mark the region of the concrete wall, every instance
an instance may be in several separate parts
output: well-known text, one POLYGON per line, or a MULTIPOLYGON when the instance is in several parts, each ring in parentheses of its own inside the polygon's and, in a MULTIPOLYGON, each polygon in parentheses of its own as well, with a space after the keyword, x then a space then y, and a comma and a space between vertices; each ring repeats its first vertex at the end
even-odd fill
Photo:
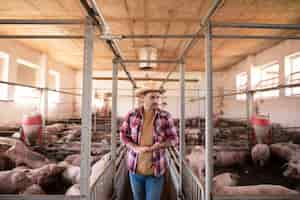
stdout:
MULTIPOLYGON (((39 66, 38 72, 39 70, 37 85, 42 87, 46 86, 44 80, 47 79, 45 70, 43 66, 43 62, 47 63, 45 68, 52 69, 60 73, 60 83, 62 88, 75 88, 75 81, 74 83, 75 76, 75 72, 68 67, 58 63, 53 60, 45 55, 18 42, 13 40, 2 40, 0 46, 0 52, 3 52, 9 55, 8 79, 4 81, 16 82, 17 68, 17 59, 21 59, 29 62, 38 66, 39 66)), ((0 117, 0 124, 7 123, 19 123, 23 115, 32 111, 40 109, 41 96, 40 92, 37 92, 37 98, 30 98, 14 99, 15 86, 9 86, 8 93, 8 100, 0 100, 0 110, 5 111, 0 117)), ((49 118, 58 118, 71 117, 73 114, 74 97, 65 95, 59 95, 59 100, 54 103, 49 104, 49 118)))
MULTIPOLYGON (((217 82, 222 82, 224 86, 225 92, 232 89, 236 89, 236 75, 242 72, 248 72, 248 78, 251 73, 251 67, 260 66, 275 61, 279 62, 280 68, 280 84, 285 84, 284 65, 285 56, 293 54, 300 51, 300 41, 283 41, 283 42, 256 55, 250 56, 246 59, 239 63, 233 66, 228 70, 224 72, 223 78, 219 78, 217 82)), ((259 103, 259 108, 261 113, 270 115, 270 118, 273 122, 280 123, 285 126, 299 126, 300 120, 299 116, 300 108, 300 101, 299 97, 293 96, 285 96, 285 92, 282 88, 279 93, 279 97, 264 99, 263 103, 259 103)), ((245 101, 237 101, 235 96, 231 97, 226 97, 224 100, 224 107, 225 117, 236 118, 242 118, 246 117, 246 108, 245 101)), ((251 81, 249 81, 249 88, 251 85, 251 81)))

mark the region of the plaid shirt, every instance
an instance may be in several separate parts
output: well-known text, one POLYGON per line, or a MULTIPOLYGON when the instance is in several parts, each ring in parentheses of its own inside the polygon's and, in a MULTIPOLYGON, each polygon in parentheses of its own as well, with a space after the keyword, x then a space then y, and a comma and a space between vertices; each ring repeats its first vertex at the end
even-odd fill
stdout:
MULTIPOLYGON (((178 144, 178 136, 171 116, 169 112, 162 110, 158 109, 155 111, 154 120, 153 143, 161 143, 167 141, 171 142, 174 146, 178 144)), ((143 125, 143 114, 144 110, 142 106, 141 108, 136 109, 132 111, 127 114, 123 123, 120 129, 120 137, 122 142, 126 145, 130 142, 132 142, 136 144, 140 144, 140 138, 143 125)), ((165 149, 160 149, 153 152, 153 156, 154 176, 159 176, 163 175, 166 169, 167 164, 165 154, 165 149)), ((135 173, 136 171, 138 160, 138 154, 132 150, 128 148, 127 155, 127 162, 128 168, 130 172, 135 173)))

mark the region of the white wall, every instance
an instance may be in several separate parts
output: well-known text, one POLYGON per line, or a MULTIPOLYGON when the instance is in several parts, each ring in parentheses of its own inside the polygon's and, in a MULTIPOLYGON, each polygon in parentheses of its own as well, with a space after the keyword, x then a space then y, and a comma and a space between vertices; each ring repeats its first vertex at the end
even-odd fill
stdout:
MULTIPOLYGON (((289 55, 300 51, 300 41, 283 41, 283 42, 256 55, 250 56, 246 59, 236 65, 233 66, 228 70, 224 72, 225 75, 223 79, 219 79, 218 82, 223 82, 225 90, 228 89, 236 89, 235 83, 235 79, 236 75, 242 72, 247 72, 249 76, 250 72, 251 66, 258 66, 269 63, 273 61, 278 61, 280 66, 280 84, 285 84, 284 71, 284 58, 289 55)), ((280 92, 280 96, 276 98, 266 99, 264 101, 259 107, 261 112, 265 114, 269 114, 272 121, 276 123, 280 123, 285 126, 295 126, 299 125, 300 121, 299 115, 300 109, 300 97, 289 97, 285 96, 284 88, 280 92)), ((226 97, 224 103, 225 117, 236 118, 241 118, 246 117, 246 108, 245 101, 237 101, 235 97, 226 97)), ((249 86, 252 84, 249 82, 249 86)))
MULTIPOLYGON (((124 116, 132 107, 132 84, 128 81, 118 81, 118 116, 124 116)), ((166 100, 168 104, 166 108, 175 118, 179 117, 179 97, 180 93, 179 88, 179 82, 167 82, 165 86, 166 91, 165 95, 167 98, 166 100)), ((186 73, 186 79, 200 79, 200 82, 194 83, 186 83, 186 99, 197 97, 200 95, 199 89, 200 87, 200 83, 202 83, 203 75, 202 73, 194 73, 186 73)), ((199 104, 204 102, 197 102, 191 103, 187 101, 186 104, 186 117, 198 116, 202 111, 199 104)), ((164 78, 168 75, 165 71, 164 73, 158 72, 146 72, 141 71, 137 72, 130 72, 135 77, 145 77, 145 73, 149 73, 149 77, 158 78, 164 78)), ((98 80, 93 82, 93 88, 99 89, 103 91, 111 91, 112 81, 102 81, 98 80)), ((113 72, 109 71, 95 71, 93 74, 94 77, 111 77, 113 72)), ((82 87, 82 72, 78 71, 76 77, 77 89, 78 87, 80 91, 82 87)), ((80 106, 81 98, 77 98, 76 105, 76 113, 79 117, 80 113, 80 106)), ((179 73, 173 73, 170 78, 179 78, 179 73)), ((119 71, 119 77, 126 77, 123 71, 119 71)), ((142 84, 142 82, 137 82, 138 86, 142 84)))
MULTIPOLYGON (((42 58, 44 55, 40 52, 35 50, 16 41, 12 40, 1 40, 0 48, 0 52, 3 52, 9 54, 8 82, 16 82, 17 66, 17 59, 22 59, 39 66, 42 66, 42 58)), ((10 86, 9 89, 8 101, 0 100, 0 110, 5 111, 0 116, 0 124, 11 123, 19 123, 23 115, 32 111, 36 109, 40 110, 40 97, 33 99, 19 99, 17 102, 14 98, 14 86, 10 86)), ((72 104, 74 104, 74 97, 60 95, 60 100, 58 104, 49 105, 49 117, 54 118, 61 117, 59 118, 68 117, 72 117, 74 109, 72 104), (69 105, 63 103, 68 103, 69 105)), ((68 67, 61 64, 57 63, 50 58, 47 59, 48 70, 53 69, 60 72, 60 79, 61 87, 66 88, 75 88, 75 72, 68 67)), ((43 73, 39 73, 37 86, 44 86, 43 82, 46 77, 43 73)), ((41 67, 39 70, 40 71, 44 70, 41 67)))

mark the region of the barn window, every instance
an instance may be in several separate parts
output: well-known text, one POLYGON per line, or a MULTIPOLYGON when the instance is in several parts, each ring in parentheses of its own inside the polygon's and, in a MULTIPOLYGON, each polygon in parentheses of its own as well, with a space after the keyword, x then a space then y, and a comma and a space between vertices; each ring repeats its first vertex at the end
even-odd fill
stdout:
MULTIPOLYGON (((298 54, 291 55, 286 57, 285 60, 285 76, 286 84, 296 84, 300 83, 300 53, 296 53, 298 54)), ((285 91, 286 96, 295 96, 300 95, 300 87, 295 87, 293 88, 286 88, 285 91)))
MULTIPOLYGON (((49 70, 48 75, 48 88, 55 90, 59 90, 60 88, 60 76, 59 72, 53 70, 49 70)), ((49 91, 48 93, 48 97, 50 102, 58 102, 59 100, 59 93, 54 91, 49 91)))
MULTIPOLYGON (((236 86, 237 92, 241 92, 246 90, 247 89, 248 81, 248 76, 246 72, 243 72, 237 75, 236 76, 236 86)), ((245 100, 246 98, 246 94, 237 94, 236 97, 237 100, 245 100)))
MULTIPOLYGON (((38 74, 39 66, 24 60, 18 58, 17 63, 17 74, 16 79, 17 83, 26 85, 31 86, 37 86, 38 74)), ((39 96, 39 92, 37 89, 29 87, 23 86, 16 86, 15 91, 15 98, 21 98, 25 97, 32 98, 38 98, 39 96)))
MULTIPOLYGON (((0 80, 3 81, 8 81, 8 77, 9 59, 9 55, 3 52, 0 52, 0 80)), ((0 100, 7 100, 8 96, 8 85, 3 83, 0 83, 0 100)))
MULTIPOLYGON (((268 64, 252 68, 252 87, 255 89, 261 89, 277 87, 279 84, 279 65, 277 62, 273 62, 268 64)), ((272 90, 260 92, 255 93, 254 98, 266 98, 275 97, 279 96, 279 89, 274 89, 272 90)))

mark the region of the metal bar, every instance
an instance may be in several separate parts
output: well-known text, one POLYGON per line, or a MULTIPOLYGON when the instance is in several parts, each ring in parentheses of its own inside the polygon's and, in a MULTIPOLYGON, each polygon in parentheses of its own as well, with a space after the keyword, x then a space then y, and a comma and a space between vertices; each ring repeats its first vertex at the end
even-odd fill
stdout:
POLYGON ((250 110, 250 105, 251 99, 250 101, 251 95, 251 93, 250 92, 246 92, 246 116, 248 123, 249 126, 250 124, 250 115, 251 117, 250 110))
POLYGON ((213 28, 239 28, 256 29, 281 29, 296 30, 300 30, 300 24, 275 24, 251 23, 235 23, 217 22, 213 22, 212 25, 213 28))
MULTIPOLYGON (((44 129, 46 127, 46 123, 48 115, 48 92, 47 90, 43 90, 42 93, 41 110, 41 111, 43 118, 43 123, 42 125, 44 129)), ((48 64, 48 59, 47 55, 43 54, 41 58, 41 77, 44 77, 44 80, 42 80, 42 85, 43 87, 47 87, 48 85, 48 67, 47 62, 48 64)), ((42 136, 42 144, 45 144, 46 141, 44 140, 47 138, 46 131, 42 136)))
POLYGON ((90 200, 90 190, 89 186, 90 180, 90 163, 91 141, 91 128, 92 106, 91 102, 92 90, 92 76, 93 54, 93 47, 94 29, 91 18, 87 17, 86 19, 85 32, 84 50, 83 77, 83 88, 81 118, 82 116, 81 141, 81 152, 80 175, 81 173, 80 180, 80 186, 81 194, 84 195, 80 200, 90 200))
POLYGON ((68 92, 57 90, 52 89, 48 88, 44 88, 35 86, 31 86, 31 85, 24 84, 13 82, 1 81, 0 79, 0 84, 5 84, 15 86, 17 86, 31 88, 39 90, 43 90, 56 92, 64 94, 72 95, 77 96, 81 96, 81 94, 74 93, 68 92))
MULTIPOLYGON (((162 81, 166 79, 163 78, 147 78, 141 77, 137 77, 136 76, 135 81, 162 81)), ((112 80, 112 78, 110 77, 93 77, 93 80, 112 80)), ((200 80, 196 79, 185 79, 185 82, 197 82, 200 80)), ((172 79, 168 79, 169 82, 177 82, 180 80, 178 79, 174 78, 172 79)), ((125 81, 129 79, 125 77, 118 77, 118 80, 125 80, 125 81)))
MULTIPOLYGON (((196 32, 195 36, 200 35, 202 34, 204 25, 206 25, 206 23, 209 19, 214 13, 222 1, 223 0, 214 0, 212 4, 207 13, 201 21, 199 30, 196 32)), ((188 42, 186 44, 183 49, 179 55, 178 60, 183 60, 187 54, 188 52, 198 40, 198 39, 199 38, 195 37, 188 42)), ((161 87, 163 87, 165 83, 166 83, 168 79, 171 75, 176 69, 176 66, 174 66, 174 67, 168 74, 165 81, 162 82, 161 87)))
MULTIPOLYGON (((110 34, 109 28, 106 22, 100 9, 99 9, 95 0, 85 0, 80 0, 81 3, 85 9, 87 13, 94 21, 101 33, 105 35, 108 34, 110 34), (89 6, 91 5, 92 7, 89 6)), ((107 40, 106 43, 111 50, 115 56, 117 58, 122 59, 122 54, 120 49, 118 45, 114 40, 110 39, 111 40, 107 40)), ((122 68, 128 77, 134 87, 137 88, 136 84, 134 80, 130 74, 126 67, 123 63, 120 63, 122 67, 122 68)))
MULTIPOLYGON (((247 90, 249 91, 248 92, 254 93, 259 92, 263 92, 267 91, 280 89, 283 88, 289 88, 300 87, 300 83, 296 83, 296 84, 279 85, 275 87, 272 87, 260 89, 247 90)), ((232 96, 240 94, 245 94, 248 91, 241 91, 242 92, 237 92, 229 93, 222 95, 214 95, 213 98, 219 98, 228 96, 232 96)), ((198 97, 200 98, 194 98, 190 100, 192 101, 201 100, 205 100, 205 97, 198 97)))
POLYGON ((172 69, 167 75, 165 79, 164 81, 163 79, 161 86, 159 87, 163 87, 165 84, 169 79, 173 72, 177 69, 177 65, 175 65, 172 69))
MULTIPOLYGON (((111 155, 113 166, 112 164, 113 169, 113 173, 112 176, 115 177, 116 169, 116 144, 117 126, 117 105, 118 87, 118 78, 117 80, 118 72, 118 67, 119 61, 118 59, 114 59, 113 61, 112 78, 113 76, 112 87, 112 106, 111 125, 111 155)), ((115 181, 113 178, 113 187, 115 182, 115 181)))
POLYGON ((213 35, 211 36, 215 39, 261 39, 278 40, 300 40, 300 36, 291 36, 293 35, 285 36, 277 36, 259 35, 213 35))
POLYGON ((148 35, 142 34, 137 34, 133 35, 120 35, 104 36, 99 37, 102 39, 109 39, 109 38, 118 40, 135 39, 180 39, 195 38, 204 38, 204 36, 199 34, 168 34, 164 35, 158 34, 152 34, 148 35))
POLYGON ((205 178, 205 199, 207 200, 211 200, 212 198, 212 188, 213 166, 213 162, 212 158, 213 150, 213 120, 212 122, 213 114, 213 84, 212 55, 212 44, 211 29, 211 25, 208 21, 207 28, 205 35, 205 65, 206 71, 205 72, 206 78, 206 104, 205 102, 206 108, 205 113, 206 117, 205 124, 205 173, 206 171, 205 178))
POLYGON ((125 63, 179 63, 179 61, 177 60, 123 60, 120 62, 125 63))
POLYGON ((136 108, 135 107, 135 92, 136 88, 134 86, 132 89, 132 109, 136 108))
POLYGON ((180 128, 179 132, 180 136, 180 151, 179 158, 180 162, 179 171, 180 174, 179 179, 179 195, 182 196, 183 194, 183 161, 185 157, 185 133, 184 135, 185 129, 185 67, 183 62, 181 63, 180 64, 180 128))
POLYGON ((80 35, 0 35, 0 39, 84 39, 84 36, 80 35))
POLYGON ((0 19, 0 25, 9 25, 7 24, 16 25, 54 25, 75 25, 84 24, 84 21, 79 19, 0 19))
MULTIPOLYGON (((207 13, 201 21, 199 30, 197 31, 195 35, 200 35, 203 31, 203 29, 207 22, 214 13, 222 1, 220 0, 214 0, 211 7, 209 9, 207 13)), ((193 39, 189 41, 183 50, 178 59, 181 60, 186 56, 188 52, 191 48, 197 41, 198 38, 194 37, 193 39)))
POLYGON ((43 88, 35 86, 34 86, 23 84, 13 82, 1 81, 0 79, 0 83, 3 84, 5 84, 15 86, 26 87, 35 89, 39 90, 43 89, 43 88))
POLYGON ((58 90, 47 88, 41 88, 44 90, 55 92, 64 94, 78 96, 83 96, 81 94, 69 92, 58 90))

